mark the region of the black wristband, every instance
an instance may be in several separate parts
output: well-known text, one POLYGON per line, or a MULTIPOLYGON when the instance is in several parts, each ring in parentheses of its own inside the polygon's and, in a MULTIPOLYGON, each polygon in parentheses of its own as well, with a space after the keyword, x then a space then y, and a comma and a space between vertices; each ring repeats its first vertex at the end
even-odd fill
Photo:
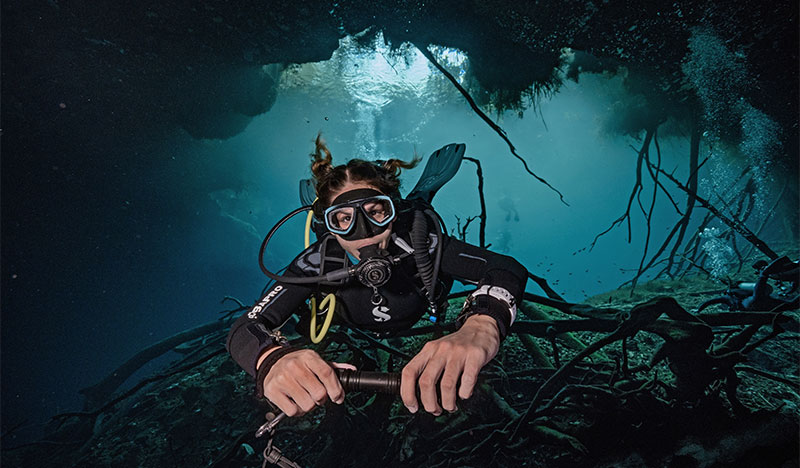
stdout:
POLYGON ((291 346, 281 346, 280 349, 270 352, 269 354, 258 368, 256 372, 256 398, 265 398, 264 391, 264 381, 269 372, 276 362, 282 357, 292 352, 301 350, 303 348, 295 348, 291 346))
POLYGON ((510 313, 506 305, 497 299, 484 294, 473 297, 466 303, 456 319, 457 328, 460 329, 469 317, 480 314, 490 316, 496 321, 501 341, 504 340, 510 327, 510 313))

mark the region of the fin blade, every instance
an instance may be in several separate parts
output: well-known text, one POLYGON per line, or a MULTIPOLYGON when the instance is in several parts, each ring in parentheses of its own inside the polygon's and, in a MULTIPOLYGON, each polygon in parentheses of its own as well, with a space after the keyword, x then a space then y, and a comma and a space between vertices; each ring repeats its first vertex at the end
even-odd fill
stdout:
POLYGON ((408 195, 406 199, 410 200, 415 199, 421 199, 429 203, 431 203, 437 191, 454 176, 460 167, 464 155, 466 150, 466 145, 462 143, 453 143, 443 147, 431 154, 420 178, 415 186, 408 195))
POLYGON ((313 203, 316 197, 316 194, 313 182, 311 179, 301 179, 299 183, 299 194, 302 206, 314 204, 313 203))

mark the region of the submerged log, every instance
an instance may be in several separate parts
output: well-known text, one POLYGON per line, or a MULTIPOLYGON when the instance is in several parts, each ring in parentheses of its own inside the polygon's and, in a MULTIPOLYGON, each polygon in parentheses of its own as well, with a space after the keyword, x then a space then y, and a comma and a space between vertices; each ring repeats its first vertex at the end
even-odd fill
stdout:
POLYGON ((226 321, 216 320, 191 329, 183 331, 162 340, 138 352, 96 385, 79 390, 81 394, 85 397, 84 410, 89 411, 104 403, 129 377, 147 363, 170 351, 177 346, 184 343, 223 329, 230 324, 226 321))

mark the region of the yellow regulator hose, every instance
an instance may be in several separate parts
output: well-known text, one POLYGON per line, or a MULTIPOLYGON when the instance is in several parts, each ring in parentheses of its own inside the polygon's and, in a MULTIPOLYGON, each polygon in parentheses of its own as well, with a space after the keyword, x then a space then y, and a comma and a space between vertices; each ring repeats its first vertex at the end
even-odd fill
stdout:
POLYGON ((307 248, 310 246, 310 233, 313 216, 313 210, 309 210, 305 226, 304 239, 304 247, 307 248))
MULTIPOLYGON (((317 331, 316 322, 317 314, 316 299, 312 296, 310 300, 311 311, 310 334, 311 341, 315 344, 319 343, 326 334, 331 324, 335 309, 336 301, 336 295, 332 293, 326 296, 322 301, 319 309, 323 309, 327 306, 326 318, 318 334, 317 331)), ((310 246, 310 234, 313 216, 313 210, 309 210, 305 226, 304 239, 304 245, 306 249, 310 246)))
POLYGON ((311 316, 310 335, 311 341, 315 344, 319 343, 323 338, 329 329, 334 313, 336 302, 336 295, 332 293, 326 296, 322 301, 320 305, 320 309, 327 309, 325 320, 318 334, 317 331, 316 322, 317 314, 315 300, 315 298, 311 297, 311 316))

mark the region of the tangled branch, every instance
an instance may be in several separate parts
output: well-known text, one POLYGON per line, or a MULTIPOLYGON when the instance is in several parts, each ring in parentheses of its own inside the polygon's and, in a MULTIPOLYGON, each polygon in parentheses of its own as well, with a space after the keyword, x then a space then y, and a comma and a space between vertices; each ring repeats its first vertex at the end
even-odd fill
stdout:
POLYGON ((543 178, 534 173, 529 167, 527 163, 517 152, 515 147, 509 138, 505 130, 492 121, 480 108, 474 100, 453 75, 446 70, 436 59, 427 47, 421 44, 414 44, 421 52, 458 90, 468 102, 473 111, 503 139, 507 144, 511 153, 522 163, 526 172, 553 191, 557 193, 562 203, 569 206, 564 198, 563 194, 543 178))

